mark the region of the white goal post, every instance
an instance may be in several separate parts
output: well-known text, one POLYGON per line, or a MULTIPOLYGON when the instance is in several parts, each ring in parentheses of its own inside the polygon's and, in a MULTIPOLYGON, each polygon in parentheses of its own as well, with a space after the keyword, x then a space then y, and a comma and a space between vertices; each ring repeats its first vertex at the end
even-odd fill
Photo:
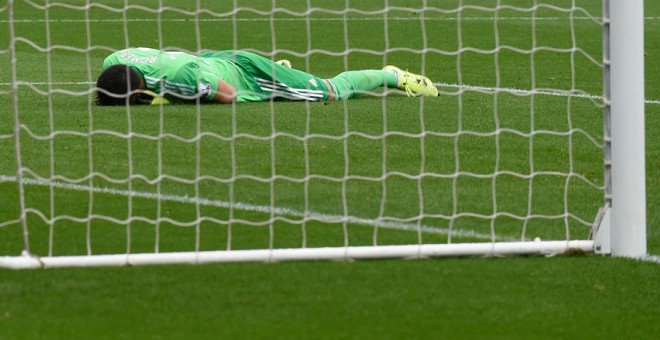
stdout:
MULTIPOLYGON (((458 8, 443 8, 434 1, 412 1, 409 7, 390 6, 380 9, 351 8, 348 0, 342 8, 320 8, 309 0, 298 10, 273 6, 270 10, 242 7, 234 0, 232 8, 208 9, 200 5, 154 8, 126 3, 122 8, 89 0, 84 7, 51 1, 43 5, 28 1, 10 0, 0 11, 2 25, 7 27, 8 47, 0 52, 11 72, 0 73, 0 95, 5 113, 0 120, 0 150, 11 152, 13 160, 0 167, 0 187, 11 200, 0 216, 0 268, 36 268, 270 261, 528 255, 587 253, 636 258, 647 256, 644 121, 644 0, 602 0, 602 16, 593 15, 571 0, 566 7, 535 1, 529 7, 515 7, 502 0, 485 5, 459 4, 458 8), (295 20, 308 40, 303 51, 279 47, 276 33, 267 33, 273 50, 255 50, 274 59, 283 55, 302 61, 301 69, 310 70, 313 58, 336 59, 347 71, 354 55, 382 59, 384 65, 404 53, 417 55, 422 74, 436 73, 432 63, 452 58, 456 82, 437 82, 441 97, 449 98, 456 132, 433 126, 430 99, 407 98, 420 131, 392 128, 399 105, 384 94, 403 97, 401 93, 387 88, 369 101, 383 111, 376 121, 380 135, 354 126, 352 101, 326 106, 343 109, 337 133, 315 127, 318 107, 306 102, 287 107, 274 102, 260 104, 267 109, 267 134, 241 129, 240 103, 224 111, 229 127, 204 128, 206 105, 195 105, 193 136, 174 132, 163 121, 172 107, 155 106, 143 113, 160 119, 152 133, 140 132, 140 110, 128 108, 117 111, 127 123, 126 132, 97 127, 105 118, 94 109, 95 78, 99 65, 93 65, 92 54, 136 46, 100 46, 92 43, 98 28, 119 21, 125 32, 115 32, 128 44, 138 39, 128 34, 129 24, 151 22, 157 30, 157 48, 173 49, 163 42, 168 23, 191 22, 198 36, 208 22, 229 26, 234 48, 251 50, 237 42, 242 35, 237 27, 251 20, 275 31, 276 25, 295 20), (534 67, 547 52, 569 56, 568 88, 548 88, 555 76, 543 80, 534 67), (595 137, 573 125, 574 97, 603 110, 603 136, 595 137), (602 28, 602 61, 577 46, 575 21, 596 21, 602 28), (383 49, 353 45, 350 35, 358 20, 384 23, 383 49), (312 40, 316 19, 325 23, 340 21, 343 51, 317 49, 312 40), (530 89, 508 88, 503 54, 522 56, 530 66, 530 89), (537 26, 555 19, 568 24, 569 48, 537 45, 537 26), (602 193, 601 208, 587 219, 572 210, 574 183, 602 193), (578 57, 584 55, 589 65, 602 69, 602 95, 593 95, 576 86, 578 57), (583 173, 573 152, 582 134, 603 153, 602 169, 583 173), (539 125, 544 97, 562 97, 567 124, 556 131, 539 125), (500 24, 511 20, 531 21, 530 47, 513 46, 500 37, 500 24), (51 44, 51 23, 85 26, 83 47, 51 44), (60 81, 55 56, 59 51, 83 56, 79 83, 60 81), (461 23, 468 21, 490 24, 496 46, 492 49, 471 46, 461 23), (464 83, 473 53, 495 64, 491 85, 464 83), (545 169, 538 146, 546 139, 561 140, 547 148, 565 147, 569 165, 545 169), (546 179, 564 184, 557 194, 550 194, 562 211, 537 211, 539 183, 546 179), (58 146, 66 139, 82 140, 84 164, 70 169, 55 157, 68 152, 58 146), (503 123, 507 101, 524 101, 529 124, 516 130, 503 123), (455 26, 456 47, 434 46, 429 29, 437 22, 448 22, 455 26), (529 157, 513 171, 505 166, 506 140, 519 140, 529 157), (415 145, 403 153, 419 153, 417 172, 392 168, 399 147, 410 141, 415 145), (57 121, 66 105, 83 106, 89 112, 80 130, 57 121), (410 22, 411 36, 422 38, 421 48, 409 48, 388 33, 391 25, 410 22), (245 173, 242 152, 258 152, 264 147, 266 173, 245 173), (482 97, 492 129, 470 122, 472 95, 482 97), (231 169, 219 170, 205 164, 208 140, 226 155, 231 169), (303 111, 302 137, 280 125, 284 110, 303 111), (290 173, 279 174, 282 149, 300 153, 305 163, 290 173), (446 141, 449 170, 428 170, 436 160, 431 141, 446 141), (362 150, 377 159, 374 169, 362 169, 352 152, 355 139, 364 142, 362 150), (459 154, 494 153, 493 163, 475 171, 459 154), (120 147, 126 159, 108 162, 94 151, 108 139, 107 154, 120 147), (186 174, 164 171, 171 152, 174 159, 189 160, 186 174), (167 246, 180 230, 191 231, 192 247, 167 246), (26 71, 35 60, 46 61, 48 74, 37 80, 26 71), (26 93, 44 98, 47 112, 35 119, 29 110, 40 110, 37 103, 31 106, 26 93), (46 25, 46 45, 42 45, 37 34, 25 33, 28 25, 46 25), (337 172, 325 169, 322 160, 334 149, 337 153, 337 172), (120 246, 93 240, 102 234, 124 237, 120 246), (62 205, 84 199, 83 216, 62 205), (342 200, 326 212, 318 207, 338 197, 342 200), (77 18, 56 16, 71 9, 84 14, 77 18), (311 235, 319 229, 319 238, 337 237, 338 242, 320 242, 311 235), (464 195, 461 190, 472 186, 483 195, 464 195), (121 212, 104 214, 113 203, 115 198, 121 212), (187 206, 176 217, 167 214, 178 205, 187 206), (510 183, 519 183, 523 191, 507 191, 510 183), (573 230, 575 224, 591 231, 583 235, 573 230), (558 13, 561 19, 541 17, 545 12, 558 13), (488 140, 469 149, 469 140, 488 140), (139 232, 153 238, 144 242, 135 236, 139 232), (156 160, 145 168, 139 157, 156 160), (480 227, 465 227, 465 221, 477 221, 480 227), (546 223, 556 229, 550 232, 537 225, 546 223), (354 203, 368 197, 376 203, 354 203), (401 213, 411 200, 411 213, 401 213), (67 104, 57 104, 60 97, 69 98, 67 104), (8 254, 16 249, 22 241, 20 254, 8 254), (441 196, 445 206, 431 200, 441 196), (288 150, 277 143, 290 143, 288 150), (202 193, 214 193, 213 200, 202 193)), ((192 53, 207 51, 203 38, 197 36, 192 53)))
POLYGON ((610 240, 611 254, 615 256, 638 257, 647 256, 646 233, 646 202, 644 93, 644 0, 632 1, 611 0, 603 2, 604 22, 604 55, 605 63, 604 72, 605 90, 604 97, 609 103, 605 110, 605 135, 609 137, 609 143, 606 147, 606 175, 611 181, 606 192, 606 203, 612 214, 605 214, 610 219, 609 234, 599 236, 610 240))

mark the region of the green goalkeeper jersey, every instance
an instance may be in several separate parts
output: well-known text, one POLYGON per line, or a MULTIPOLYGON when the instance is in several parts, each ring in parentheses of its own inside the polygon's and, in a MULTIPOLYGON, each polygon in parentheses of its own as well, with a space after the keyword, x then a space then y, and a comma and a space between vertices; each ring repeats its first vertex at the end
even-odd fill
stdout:
POLYGON ((105 59, 103 69, 119 64, 131 66, 143 75, 147 89, 162 94, 172 93, 180 97, 191 99, 199 97, 212 101, 217 94, 220 78, 236 89, 237 102, 264 101, 276 98, 313 101, 326 100, 329 92, 324 80, 310 74, 297 70, 284 67, 256 54, 242 51, 228 51, 206 52, 198 56, 182 52, 170 52, 147 48, 132 48, 115 52, 105 59))

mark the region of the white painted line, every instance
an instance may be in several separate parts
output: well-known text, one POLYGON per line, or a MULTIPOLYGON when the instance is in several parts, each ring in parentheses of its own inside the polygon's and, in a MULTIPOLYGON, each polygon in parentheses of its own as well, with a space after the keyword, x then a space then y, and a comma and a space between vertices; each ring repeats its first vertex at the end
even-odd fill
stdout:
POLYGON ((648 256, 640 258, 637 259, 644 262, 651 262, 660 264, 660 255, 648 255, 648 256))
MULTIPOLYGON (((518 94, 523 95, 529 95, 533 94, 538 95, 542 95, 581 98, 586 98, 596 100, 602 100, 602 96, 584 93, 571 93, 567 91, 562 91, 558 90, 554 91, 548 90, 535 90, 537 91, 513 88, 500 88, 463 84, 435 83, 436 86, 468 90, 472 91, 493 92, 501 92, 518 94)), ((53 82, 49 84, 55 86, 85 86, 94 85, 96 82, 80 81, 78 82, 53 82)), ((25 82, 21 81, 20 84, 37 86, 42 85, 50 85, 46 82, 25 82)), ((651 104, 660 105, 660 100, 645 100, 645 104, 651 104)), ((0 86, 8 86, 13 85, 10 83, 0 83, 0 86)))
MULTIPOLYGON (((420 21, 420 17, 416 16, 404 17, 385 17, 383 13, 378 13, 373 16, 367 17, 345 17, 341 16, 329 17, 309 17, 303 13, 296 17, 290 18, 273 18, 269 17, 259 18, 235 18, 228 15, 221 18, 203 18, 195 17, 194 13, 185 14, 191 18, 161 18, 160 20, 156 18, 132 18, 124 20, 123 18, 109 19, 60 19, 52 18, 48 20, 42 19, 14 19, 13 22, 23 24, 51 22, 49 23, 80 23, 129 22, 209 22, 286 22, 309 21, 313 22, 332 21, 383 21, 385 18, 390 21, 420 21)), ((497 17, 497 21, 542 21, 570 20, 571 19, 568 15, 564 17, 538 17, 532 18, 531 16, 497 17)), ((427 11, 424 17, 425 21, 444 21, 453 22, 459 20, 456 16, 437 17, 429 16, 434 14, 427 11)), ((495 21, 493 15, 486 15, 482 17, 461 17, 460 21, 495 21)), ((596 22, 602 21, 602 17, 574 16, 571 20, 586 20, 596 22)), ((659 20, 660 17, 650 16, 644 20, 659 20)), ((0 23, 9 23, 9 20, 3 19, 0 23)), ((318 11, 314 13, 320 14, 324 12, 318 11)), ((325 13, 330 14, 339 15, 334 13, 325 13)))
MULTIPOLYGON (((145 192, 123 190, 105 187, 95 187, 70 183, 23 178, 24 185, 49 186, 60 189, 99 193, 127 197, 134 197, 187 204, 194 204, 251 212, 288 216, 329 223, 339 223, 343 222, 389 229, 429 233, 485 240, 492 240, 492 235, 466 230, 454 230, 411 223, 403 223, 364 218, 352 216, 334 215, 310 211, 305 212, 290 208, 265 206, 238 202, 231 202, 219 200, 214 200, 198 197, 193 197, 145 192)), ((0 182, 18 182, 16 177, 0 175, 0 182)), ((498 241, 518 241, 518 239, 498 237, 498 241)))

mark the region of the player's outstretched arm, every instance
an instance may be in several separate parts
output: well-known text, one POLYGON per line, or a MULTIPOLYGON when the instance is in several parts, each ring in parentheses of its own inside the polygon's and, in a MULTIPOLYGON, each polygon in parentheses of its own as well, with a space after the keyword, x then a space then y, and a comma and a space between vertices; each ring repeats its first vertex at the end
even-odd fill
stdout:
POLYGON ((213 101, 219 103, 226 104, 230 104, 236 101, 236 92, 233 86, 232 86, 223 80, 218 78, 218 89, 214 98, 213 101))

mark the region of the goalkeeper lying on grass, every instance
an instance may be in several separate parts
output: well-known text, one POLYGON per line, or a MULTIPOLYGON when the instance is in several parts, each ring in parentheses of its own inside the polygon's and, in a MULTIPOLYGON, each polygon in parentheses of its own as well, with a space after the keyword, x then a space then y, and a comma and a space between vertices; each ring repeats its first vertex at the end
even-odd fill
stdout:
POLYGON ((196 56, 181 52, 166 52, 148 48, 132 48, 115 52, 105 59, 102 72, 97 81, 97 104, 102 105, 120 105, 146 103, 167 103, 171 100, 196 101, 222 103, 266 101, 274 99, 313 101, 344 100, 356 97, 361 93, 385 86, 404 90, 410 96, 438 96, 438 91, 429 78, 405 71, 393 66, 387 66, 380 70, 346 71, 330 79, 322 79, 311 74, 291 68, 291 64, 285 60, 275 62, 253 53, 241 51, 220 51, 206 52, 196 56))

